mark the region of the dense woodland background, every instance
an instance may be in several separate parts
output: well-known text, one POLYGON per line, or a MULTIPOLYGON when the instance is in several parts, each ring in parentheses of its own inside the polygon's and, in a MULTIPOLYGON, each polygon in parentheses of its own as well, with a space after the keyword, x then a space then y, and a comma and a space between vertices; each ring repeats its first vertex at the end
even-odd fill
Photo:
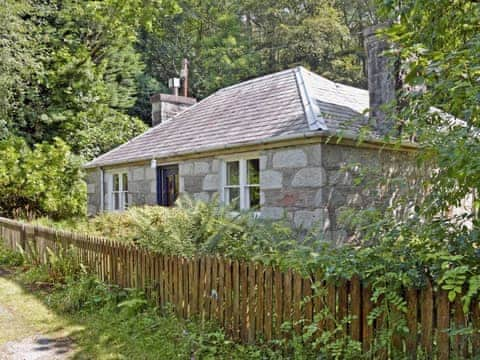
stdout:
POLYGON ((440 164, 441 171, 424 186, 437 188, 429 210, 433 215, 457 203, 479 185, 475 154, 480 152, 475 128, 479 126, 480 98, 480 3, 462 0, 239 0, 0 0, 0 190, 0 215, 29 212, 65 217, 84 211, 85 196, 81 164, 143 132, 150 124, 150 94, 165 90, 168 78, 179 75, 182 57, 190 60, 190 94, 201 99, 220 88, 247 79, 298 65, 302 65, 333 80, 366 88, 365 59, 362 32, 365 27, 379 23, 391 23, 387 33, 397 50, 391 54, 400 63, 404 86, 398 94, 402 110, 391 115, 409 139, 415 138, 423 147, 422 156, 440 164), (429 111, 434 107, 466 121, 464 127, 452 127, 447 119, 429 111))
POLYGON ((334 80, 362 87, 366 87, 362 29, 377 21, 373 4, 368 0, 289 0, 285 1, 175 0, 126 1, 122 0, 89 1, 66 0, 4 0, 0 12, 2 42, 0 46, 1 86, 0 105, 0 138, 12 134, 23 137, 30 145, 58 137, 66 141, 76 153, 90 159, 112 148, 144 130, 151 122, 149 96, 156 92, 165 91, 168 78, 179 75, 182 57, 190 59, 190 94, 201 99, 218 89, 243 80, 299 65, 303 65, 334 80))

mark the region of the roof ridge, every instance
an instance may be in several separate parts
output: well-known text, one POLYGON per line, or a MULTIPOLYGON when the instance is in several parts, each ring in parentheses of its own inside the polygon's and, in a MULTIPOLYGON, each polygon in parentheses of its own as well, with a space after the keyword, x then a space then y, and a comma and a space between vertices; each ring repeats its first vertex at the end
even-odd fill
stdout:
POLYGON ((328 78, 310 70, 309 70, 302 66, 298 66, 301 68, 306 72, 312 75, 320 78, 334 85, 338 86, 347 87, 351 89, 359 90, 365 92, 369 92, 367 91, 369 90, 358 87, 346 84, 332 80, 328 78))
POLYGON ((286 73, 290 72, 295 73, 297 67, 293 68, 290 68, 286 69, 273 73, 267 74, 243 81, 239 83, 228 86, 220 89, 215 92, 216 93, 224 92, 224 91, 238 87, 248 84, 274 77, 286 73))
MULTIPOLYGON (((309 129, 313 131, 316 130, 329 130, 322 116, 321 109, 317 104, 318 110, 318 115, 315 113, 314 108, 315 105, 309 92, 308 87, 303 76, 304 71, 310 72, 302 66, 297 66, 295 69, 295 77, 297 85, 307 121, 309 129)), ((313 74, 315 73, 309 72, 313 74)))

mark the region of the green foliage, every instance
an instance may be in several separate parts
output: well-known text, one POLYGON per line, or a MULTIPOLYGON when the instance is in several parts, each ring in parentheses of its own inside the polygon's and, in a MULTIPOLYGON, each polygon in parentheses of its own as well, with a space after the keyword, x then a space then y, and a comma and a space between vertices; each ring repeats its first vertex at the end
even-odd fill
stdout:
POLYGON ((479 30, 480 4, 476 2, 460 1, 383 1, 380 7, 383 17, 398 20, 385 32, 397 46, 404 75, 404 87, 399 93, 402 106, 399 112, 393 115, 402 126, 405 138, 415 138, 420 144, 418 162, 436 170, 426 172, 417 186, 404 193, 401 205, 406 211, 404 216, 399 216, 393 206, 371 223, 378 225, 378 235, 397 248, 398 255, 406 258, 404 270, 423 267, 439 286, 448 292, 450 301, 463 294, 464 308, 468 309, 471 300, 478 292, 479 256, 478 181, 480 152, 478 133, 480 122, 479 82, 480 68, 478 53, 480 46, 479 30))
POLYGON ((145 125, 138 119, 128 114, 136 99, 138 76, 142 73, 143 66, 134 47, 137 29, 152 22, 152 18, 175 11, 175 3, 168 1, 120 1, 114 0, 99 2, 66 0, 58 2, 31 2, 23 0, 18 2, 8 0, 2 8, 2 19, 9 19, 6 28, 6 41, 0 44, 0 55, 2 59, 2 75, 4 91, 0 92, 0 102, 7 104, 2 109, 0 120, 6 127, 3 136, 9 133, 23 137, 31 144, 45 141, 52 142, 57 136, 68 142, 74 151, 89 159, 122 143, 145 130, 145 125))
POLYGON ((141 292, 106 285, 87 273, 83 273, 75 279, 69 277, 64 284, 57 284, 45 299, 46 304, 62 314, 68 314, 72 319, 81 323, 85 329, 74 336, 79 348, 80 354, 88 358, 102 358, 106 357, 142 359, 149 358, 153 359, 173 357, 178 358, 195 358, 208 359, 232 357, 236 359, 273 359, 282 358, 281 353, 273 351, 266 346, 245 346, 237 344, 227 338, 225 334, 213 324, 200 324, 194 321, 186 321, 179 319, 169 310, 165 309, 161 312, 152 305, 141 292))
POLYGON ((254 2, 247 0, 237 2, 225 1, 171 0, 87 1, 67 0, 34 2, 27 0, 5 0, 0 11, 0 22, 3 40, 0 45, 0 139, 12 134, 23 138, 31 145, 46 141, 52 143, 57 136, 67 142, 75 153, 91 159, 143 132, 151 122, 151 107, 148 97, 157 91, 166 91, 165 85, 169 77, 178 76, 181 58, 190 58, 190 90, 195 97, 203 98, 219 88, 253 77, 301 64, 333 79, 358 85, 365 85, 363 48, 361 34, 361 28, 375 20, 370 5, 362 1, 349 2, 328 0, 300 1, 295 0, 254 2))
POLYGON ((174 208, 156 207, 133 207, 122 213, 105 213, 91 219, 72 223, 52 222, 47 219, 38 219, 37 223, 105 237, 133 244, 163 254, 190 256, 206 254, 221 254, 230 258, 259 261, 270 264, 277 264, 285 268, 290 267, 306 272, 315 260, 311 256, 313 249, 323 249, 329 245, 323 242, 315 229, 309 232, 292 229, 287 220, 279 221, 271 221, 260 219, 253 213, 232 214, 231 208, 219 206, 215 201, 208 203, 193 201, 187 197, 182 197, 174 208), (302 257, 306 261, 299 261, 302 257))
POLYGON ((19 266, 23 264, 24 260, 23 256, 19 252, 11 250, 6 247, 2 244, 3 239, 0 238, 0 265, 13 266, 19 266))
POLYGON ((182 57, 187 57, 190 61, 190 89, 194 96, 201 98, 220 88, 252 77, 285 69, 300 64, 336 80, 364 86, 363 59, 363 40, 357 36, 367 21, 365 15, 364 2, 358 1, 349 4, 327 0, 301 1, 294 0, 280 1, 255 1, 245 0, 237 2, 217 1, 178 0, 181 11, 174 16, 157 19, 153 32, 143 31, 138 47, 146 64, 146 73, 165 83, 168 77, 178 76, 182 57), (357 23, 353 25, 352 13, 357 23))
POLYGON ((71 281, 75 281, 87 270, 78 261, 76 250, 73 246, 67 249, 60 249, 55 252, 48 248, 45 258, 41 262, 36 251, 31 252, 21 252, 23 258, 25 263, 30 266, 21 276, 23 281, 34 284, 39 282, 53 285, 58 284, 62 284, 71 281))
POLYGON ((72 154, 67 145, 57 138, 52 145, 44 143, 38 144, 31 150, 21 138, 10 138, 0 142, 0 190, 2 194, 0 201, 0 215, 9 217, 22 216, 28 217, 42 215, 50 216, 54 219, 58 219, 81 215, 85 213, 86 186, 82 178, 83 174, 79 159, 72 154))

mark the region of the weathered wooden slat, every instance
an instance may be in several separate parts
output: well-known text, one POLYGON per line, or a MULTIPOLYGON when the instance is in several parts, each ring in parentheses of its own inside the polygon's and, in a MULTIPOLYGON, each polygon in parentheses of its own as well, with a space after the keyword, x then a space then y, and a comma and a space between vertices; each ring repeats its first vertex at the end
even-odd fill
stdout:
POLYGON ((219 270, 218 300, 217 317, 219 323, 222 324, 224 323, 225 315, 224 317, 225 311, 225 297, 224 299, 225 291, 224 287, 225 285, 225 267, 224 260, 223 258, 219 258, 218 268, 219 270))
POLYGON ((198 317, 201 312, 200 313, 199 304, 199 300, 200 296, 199 293, 200 271, 200 260, 199 258, 195 258, 194 263, 194 271, 193 276, 194 274, 193 283, 193 294, 192 303, 194 311, 193 314, 198 317))
POLYGON ((326 320, 326 328, 328 331, 332 331, 335 329, 336 307, 336 288, 335 284, 332 282, 327 284, 326 304, 328 309, 328 316, 326 320))
POLYGON ((246 263, 242 261, 240 265, 240 326, 240 337, 243 342, 248 342, 248 268, 246 263))
POLYGON ((274 319, 275 331, 275 337, 278 339, 281 335, 281 326, 283 322, 283 276, 281 271, 277 267, 274 270, 274 297, 275 307, 273 319, 274 319))
POLYGON ((219 289, 218 282, 218 262, 217 257, 213 257, 212 260, 212 282, 211 286, 212 288, 210 296, 211 296, 210 317, 212 319, 217 320, 218 310, 218 293, 219 289))
MULTIPOLYGON (((338 299, 337 310, 336 318, 338 323, 343 325, 344 321, 343 320, 347 317, 348 313, 348 295, 349 285, 347 281, 341 280, 336 287, 338 299)), ((346 323, 345 323, 342 333, 338 335, 344 337, 347 333, 346 323)))
POLYGON ((199 271, 199 290, 198 294, 199 298, 199 318, 203 320, 205 316, 205 297, 206 299, 205 292, 205 272, 206 262, 205 258, 201 257, 199 261, 200 266, 199 271))
POLYGON ((373 309, 373 305, 371 299, 372 293, 371 286, 367 284, 363 286, 362 293, 362 346, 364 352, 369 352, 371 348, 373 337, 373 327, 368 321, 368 317, 373 309))
POLYGON ((476 359, 480 358, 480 304, 478 298, 473 298, 471 305, 471 319, 473 328, 472 341, 472 358, 476 359))
POLYGON ((184 278, 183 289, 184 302, 183 309, 183 314, 184 318, 188 318, 189 314, 188 315, 189 308, 188 310, 189 302, 189 259, 185 258, 183 258, 183 274, 184 278))
POLYGON ((326 291, 322 273, 319 271, 317 271, 314 276, 314 282, 315 290, 313 294, 314 317, 316 322, 317 329, 316 336, 320 337, 325 329, 325 291, 326 291))
POLYGON ((421 343, 423 351, 428 355, 426 356, 431 356, 433 348, 433 342, 432 344, 433 336, 433 292, 431 283, 429 279, 427 279, 425 287, 421 290, 421 327, 422 325, 421 334, 421 343))
POLYGON ((232 318, 233 316, 232 322, 233 336, 235 340, 240 339, 240 269, 239 264, 237 260, 232 262, 232 279, 233 277, 232 290, 233 305, 232 318))
POLYGON ((350 334, 353 340, 360 341, 361 337, 361 326, 362 312, 361 314, 362 304, 361 300, 362 296, 360 278, 356 275, 352 277, 351 284, 351 313, 352 319, 350 329, 350 334))
POLYGON ((255 327, 256 325, 255 321, 256 315, 255 316, 256 298, 256 267, 254 263, 248 263, 248 280, 249 284, 248 295, 248 342, 252 344, 255 340, 256 331, 255 327))
POLYGON ((154 262, 155 260, 155 275, 156 295, 156 305, 157 307, 161 307, 161 266, 160 255, 156 252, 154 262))
MULTIPOLYGON (((455 298, 454 307, 454 329, 459 330, 465 329, 467 325, 466 322, 466 317, 463 310, 463 305, 461 299, 459 295, 455 298)), ((457 358, 462 358, 464 359, 468 357, 468 350, 466 342, 466 336, 458 334, 454 338, 454 352, 457 358)))
POLYGON ((180 304, 181 302, 181 292, 180 265, 180 260, 179 256, 174 256, 174 266, 173 270, 174 274, 174 299, 175 308, 177 315, 181 315, 182 311, 180 304))
POLYGON ((164 265, 165 293, 165 306, 169 305, 172 301, 171 280, 172 273, 171 272, 170 257, 165 255, 164 260, 164 265))
POLYGON ((302 316, 302 283, 303 281, 301 275, 297 273, 293 273, 293 321, 294 329, 297 335, 301 334, 302 328, 301 322, 303 317, 302 316))
POLYGON ((305 325, 310 325, 313 321, 313 301, 312 297, 313 293, 312 286, 312 277, 308 277, 303 279, 302 290, 303 291, 302 300, 304 309, 303 310, 303 316, 305 323, 305 325))
POLYGON ((194 300, 193 295, 194 297, 193 290, 193 281, 194 263, 194 259, 190 258, 188 261, 187 265, 188 269, 188 282, 187 286, 188 298, 188 306, 187 317, 190 318, 193 316, 192 309, 192 304, 194 300))
POLYGON ((177 285, 178 292, 177 290, 177 302, 178 312, 180 316, 184 316, 184 296, 183 291, 184 289, 183 284, 184 286, 183 265, 183 258, 179 257, 178 256, 177 260, 178 284, 177 285))
POLYGON ((225 271, 224 269, 225 281, 225 290, 224 294, 225 304, 225 311, 224 326, 228 335, 231 336, 232 334, 232 275, 232 261, 228 259, 224 260, 225 271))
POLYGON ((406 315, 407 322, 407 326, 409 331, 406 340, 406 345, 407 353, 411 355, 412 360, 417 358, 417 350, 418 316, 418 295, 417 289, 413 288, 409 288, 406 292, 407 303, 408 311, 406 315))
POLYGON ((264 267, 262 264, 257 264, 256 277, 257 288, 256 311, 255 320, 256 318, 256 323, 255 327, 256 331, 256 336, 263 336, 264 314, 264 267))
POLYGON ((265 299, 264 322, 264 327, 263 332, 266 340, 269 341, 272 339, 272 329, 273 301, 273 271, 271 266, 267 266, 265 270, 265 299))
POLYGON ((436 309, 437 311, 437 332, 436 336, 437 344, 437 356, 438 360, 448 360, 450 357, 450 348, 448 331, 450 326, 450 310, 449 306, 448 293, 442 290, 436 293, 437 305, 436 309))
POLYGON ((206 320, 210 320, 210 316, 211 296, 211 292, 212 288, 211 286, 212 278, 211 280, 212 272, 211 257, 207 256, 205 260, 205 306, 204 304, 205 310, 205 315, 204 315, 206 320))

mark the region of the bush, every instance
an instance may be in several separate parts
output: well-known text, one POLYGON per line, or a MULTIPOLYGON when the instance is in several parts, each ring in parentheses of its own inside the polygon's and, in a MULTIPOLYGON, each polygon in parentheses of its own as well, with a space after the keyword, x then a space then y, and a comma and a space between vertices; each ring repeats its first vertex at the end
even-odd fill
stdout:
POLYGON ((86 193, 86 187, 83 176, 80 160, 71 153, 67 145, 58 138, 52 145, 46 144, 36 144, 32 150, 23 139, 13 137, 6 140, 0 141, 0 194, 0 215, 8 217, 25 217, 48 216, 56 220, 85 215, 86 193))
MULTIPOLYGON (((274 262, 281 258, 283 263, 293 266, 294 256, 289 257, 288 252, 295 251, 295 257, 303 256, 304 251, 308 253, 323 246, 321 237, 313 230, 308 233, 292 229, 287 221, 271 221, 259 219, 252 213, 232 214, 229 208, 220 206, 216 201, 210 203, 196 202, 185 197, 177 202, 176 208, 154 207, 134 207, 122 213, 105 213, 89 220, 70 224, 63 222, 60 226, 73 231, 84 232, 136 245, 146 249, 164 254, 189 256, 205 254, 221 254, 234 259, 259 260, 266 262, 274 262)), ((42 218, 39 223, 52 226, 52 222, 42 218)))
POLYGON ((71 281, 76 281, 82 273, 85 273, 85 268, 78 262, 75 247, 72 247, 56 253, 47 248, 47 263, 38 263, 38 258, 34 256, 27 256, 27 254, 22 251, 22 255, 28 265, 34 265, 22 274, 22 280, 28 283, 34 283, 39 282, 53 285, 56 284, 62 284, 71 281))
POLYGON ((2 239, 0 237, 0 265, 13 266, 19 266, 23 264, 23 256, 18 252, 16 252, 5 247, 1 244, 2 239))

